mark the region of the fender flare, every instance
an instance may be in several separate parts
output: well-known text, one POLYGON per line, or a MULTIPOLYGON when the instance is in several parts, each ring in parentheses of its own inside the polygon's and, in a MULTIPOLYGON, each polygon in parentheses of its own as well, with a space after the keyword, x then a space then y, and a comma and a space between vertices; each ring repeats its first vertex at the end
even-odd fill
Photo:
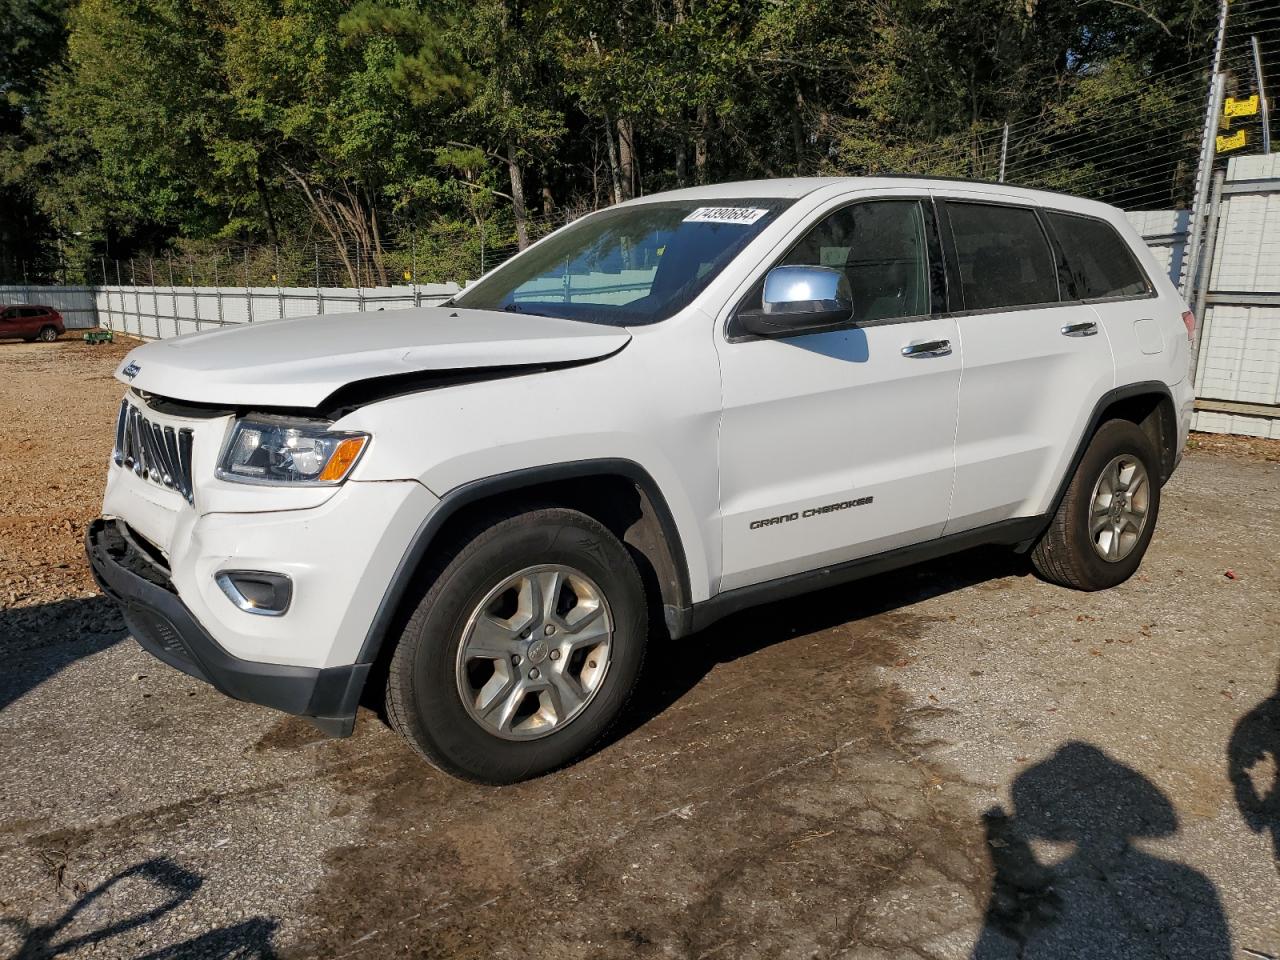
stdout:
POLYGON ((413 577, 444 524, 462 508, 480 500, 552 482, 604 475, 623 476, 641 489, 653 507, 675 569, 677 596, 667 608, 685 609, 690 605, 691 591, 687 559, 679 531, 665 496, 649 472, 635 461, 619 458, 603 458, 533 466, 468 482, 446 493, 417 529, 385 590, 356 660, 356 664, 372 664, 377 658, 406 595, 413 577))
MULTIPOLYGON (((1169 403, 1174 412, 1175 426, 1172 442, 1176 444, 1177 435, 1176 424, 1177 413, 1170 387, 1162 381, 1142 381, 1115 388, 1104 393, 1095 404, 1083 432, 1078 440, 1075 451, 1060 481, 1045 516, 1051 519, 1056 513, 1095 433, 1100 425, 1105 410, 1117 402, 1133 397, 1158 394, 1162 400, 1169 403)), ((1161 467, 1161 483, 1166 482, 1176 460, 1177 451, 1158 450, 1162 460, 1161 467)))

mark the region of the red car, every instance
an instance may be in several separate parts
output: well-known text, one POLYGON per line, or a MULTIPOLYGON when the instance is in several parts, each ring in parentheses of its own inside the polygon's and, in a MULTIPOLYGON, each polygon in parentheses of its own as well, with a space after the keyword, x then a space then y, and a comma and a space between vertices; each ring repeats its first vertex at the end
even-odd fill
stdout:
POLYGON ((48 306, 30 304, 0 307, 0 339, 20 338, 28 341, 37 340, 51 342, 57 339, 65 330, 63 318, 57 310, 48 306))

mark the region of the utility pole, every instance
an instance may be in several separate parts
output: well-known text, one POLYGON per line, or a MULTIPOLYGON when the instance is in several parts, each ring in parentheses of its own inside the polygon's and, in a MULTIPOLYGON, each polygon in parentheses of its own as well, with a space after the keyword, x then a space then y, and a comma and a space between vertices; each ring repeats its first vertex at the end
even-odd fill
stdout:
POLYGON ((1216 136, 1223 104, 1224 80, 1221 70, 1228 14, 1228 0, 1221 0, 1220 4, 1211 82, 1205 110, 1194 198, 1191 211, 1191 228, 1187 251, 1187 275, 1182 290, 1184 300, 1194 301, 1197 287, 1202 278, 1201 251, 1204 229, 1204 222, 1212 179, 1212 173, 1216 152, 1216 136))
POLYGON ((1270 138, 1269 105, 1264 82, 1259 40, 1256 35, 1251 35, 1251 42, 1260 107, 1262 131, 1262 144, 1263 152, 1267 154, 1271 153, 1270 138))

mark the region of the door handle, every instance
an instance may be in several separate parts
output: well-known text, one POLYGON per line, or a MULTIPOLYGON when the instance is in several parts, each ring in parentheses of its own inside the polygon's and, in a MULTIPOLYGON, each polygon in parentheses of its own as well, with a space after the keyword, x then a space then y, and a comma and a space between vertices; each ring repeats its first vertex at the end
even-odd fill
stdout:
POLYGON ((1064 325, 1060 331, 1064 336, 1073 337, 1084 337, 1096 335, 1098 331, 1096 322, 1089 321, 1064 325))
POLYGON ((924 357, 938 357, 950 355, 952 351, 950 341, 946 339, 934 340, 916 341, 903 346, 900 353, 905 357, 919 358, 924 357))

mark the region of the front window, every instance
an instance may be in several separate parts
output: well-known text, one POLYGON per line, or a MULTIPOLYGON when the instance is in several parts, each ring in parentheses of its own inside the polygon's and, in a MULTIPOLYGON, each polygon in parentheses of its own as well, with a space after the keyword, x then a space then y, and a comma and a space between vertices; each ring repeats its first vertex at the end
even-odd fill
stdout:
POLYGON ((535 314, 616 325, 638 325, 663 321, 688 304, 720 271, 792 201, 771 199, 663 201, 610 209, 584 218, 503 266, 452 300, 459 307, 535 314))

